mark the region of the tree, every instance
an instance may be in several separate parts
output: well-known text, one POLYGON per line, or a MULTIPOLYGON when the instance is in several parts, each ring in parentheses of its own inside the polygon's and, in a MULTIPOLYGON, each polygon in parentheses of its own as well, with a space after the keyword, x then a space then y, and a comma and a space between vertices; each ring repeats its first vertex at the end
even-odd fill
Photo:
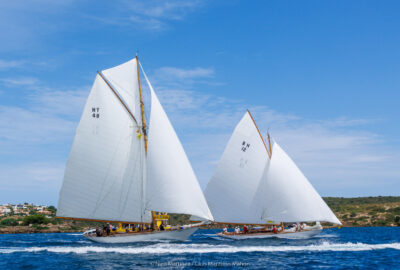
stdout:
POLYGON ((14 211, 13 207, 9 206, 8 205, 9 211, 10 209, 9 215, 12 216, 15 214, 14 211))
POLYGON ((47 210, 48 210, 52 212, 52 214, 56 214, 57 209, 53 206, 52 205, 48 207, 47 206, 47 210))
POLYGON ((43 215, 41 214, 35 214, 33 215, 32 215, 24 217, 23 221, 23 225, 28 226, 26 225, 35 224, 47 224, 51 221, 43 215))
POLYGON ((399 225, 400 227, 400 216, 395 216, 394 220, 398 227, 399 225))
POLYGON ((16 226, 18 225, 18 221, 16 219, 12 218, 7 218, 2 220, 1 220, 0 224, 6 226, 16 226))

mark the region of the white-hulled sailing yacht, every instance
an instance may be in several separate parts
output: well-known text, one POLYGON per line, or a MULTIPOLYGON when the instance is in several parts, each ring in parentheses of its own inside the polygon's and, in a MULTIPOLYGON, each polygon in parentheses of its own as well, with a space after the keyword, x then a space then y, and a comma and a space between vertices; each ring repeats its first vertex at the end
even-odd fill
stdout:
POLYGON ((186 214, 197 216, 205 220, 213 220, 212 216, 192 168, 181 144, 137 57, 116 67, 98 72, 79 123, 66 167, 58 205, 57 217, 69 219, 132 224, 153 224, 156 230, 113 234, 99 237, 91 229, 83 235, 93 241, 107 243, 122 243, 162 239, 185 240, 197 229, 195 225, 188 225, 173 229, 159 230, 160 220, 169 216, 155 212, 186 214), (146 123, 140 76, 140 68, 150 91, 151 99, 150 120, 146 123))
POLYGON ((307 226, 300 230, 283 230, 279 233, 268 232, 264 229, 244 234, 226 233, 219 233, 220 236, 237 239, 277 237, 292 238, 307 238, 319 233, 323 229, 318 223, 322 221, 340 225, 341 223, 291 159, 275 141, 271 141, 268 133, 268 147, 249 111, 247 111, 235 129, 229 141, 205 192, 207 201, 216 223, 244 225, 255 225, 264 228, 268 225, 287 223, 312 222, 318 222, 315 227, 307 226))

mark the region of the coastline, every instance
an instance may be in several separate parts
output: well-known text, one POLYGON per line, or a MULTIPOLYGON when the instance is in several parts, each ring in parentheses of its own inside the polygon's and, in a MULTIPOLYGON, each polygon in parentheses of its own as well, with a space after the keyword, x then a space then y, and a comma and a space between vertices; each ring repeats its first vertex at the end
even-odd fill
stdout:
MULTIPOLYGON (((330 197, 325 197, 324 200, 343 224, 341 227, 400 227, 400 196, 379 196, 377 197, 364 197, 352 198, 330 197)), ((54 207, 48 207, 53 211, 47 216, 34 212, 26 215, 22 214, 10 214, 0 217, 0 234, 20 234, 43 233, 48 233, 83 232, 87 230, 98 226, 103 227, 104 223, 85 221, 64 220, 55 217, 56 211, 54 207)), ((190 215, 170 214, 169 224, 174 225, 190 224, 190 215)), ((221 228, 225 225, 219 224, 212 225, 204 225, 199 228, 203 229, 216 229, 221 228)), ((333 228, 332 224, 326 223, 322 223, 324 228, 333 228)))

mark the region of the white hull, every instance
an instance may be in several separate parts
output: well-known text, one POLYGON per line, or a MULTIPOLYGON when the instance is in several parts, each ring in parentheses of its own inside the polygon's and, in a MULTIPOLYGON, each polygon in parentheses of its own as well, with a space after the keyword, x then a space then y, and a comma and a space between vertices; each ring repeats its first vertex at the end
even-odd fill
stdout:
POLYGON ((116 234, 111 236, 103 237, 91 236, 86 232, 83 234, 85 238, 92 241, 100 243, 108 243, 112 244, 141 242, 150 241, 165 240, 184 241, 188 239, 198 228, 196 227, 186 228, 186 229, 166 231, 159 231, 143 233, 129 234, 116 234))
POLYGON ((295 239, 305 239, 313 237, 321 233, 322 229, 314 229, 316 230, 311 230, 295 232, 288 232, 273 234, 274 233, 269 233, 237 234, 231 234, 233 235, 219 233, 216 235, 226 238, 238 240, 243 239, 251 239, 270 238, 274 238, 295 239))

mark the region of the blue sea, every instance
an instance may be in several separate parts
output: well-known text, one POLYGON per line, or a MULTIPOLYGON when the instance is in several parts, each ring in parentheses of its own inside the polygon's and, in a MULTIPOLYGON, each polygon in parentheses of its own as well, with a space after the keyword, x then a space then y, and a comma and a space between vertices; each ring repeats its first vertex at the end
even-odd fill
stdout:
POLYGON ((373 228, 337 228, 324 230, 322 234, 314 238, 305 240, 260 239, 256 240, 232 240, 219 238, 214 234, 220 230, 200 230, 193 234, 190 239, 184 242, 170 242, 166 241, 141 243, 125 245, 111 245, 97 244, 86 240, 78 233, 42 234, 16 234, 0 235, 0 269, 112 269, 163 268, 178 269, 205 268, 286 269, 311 269, 315 268, 334 269, 400 269, 400 228, 371 227, 373 228))

